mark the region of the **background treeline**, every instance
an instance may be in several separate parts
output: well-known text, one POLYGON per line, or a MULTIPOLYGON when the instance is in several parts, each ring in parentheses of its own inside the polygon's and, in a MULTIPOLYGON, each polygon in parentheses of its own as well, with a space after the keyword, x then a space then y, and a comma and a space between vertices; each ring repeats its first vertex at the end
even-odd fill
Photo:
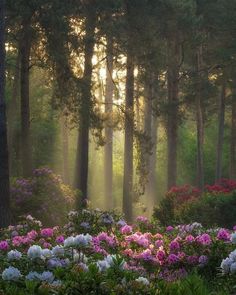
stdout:
POLYGON ((190 183, 203 190, 205 185, 223 177, 236 178, 236 0, 98 0, 49 0, 21 1, 6 0, 6 89, 10 174, 12 178, 31 177, 33 169, 46 165, 63 176, 64 182, 81 191, 80 205, 85 205, 89 197, 93 205, 106 209, 121 208, 129 221, 132 217, 133 211, 147 208, 149 213, 167 189, 178 184, 190 183))

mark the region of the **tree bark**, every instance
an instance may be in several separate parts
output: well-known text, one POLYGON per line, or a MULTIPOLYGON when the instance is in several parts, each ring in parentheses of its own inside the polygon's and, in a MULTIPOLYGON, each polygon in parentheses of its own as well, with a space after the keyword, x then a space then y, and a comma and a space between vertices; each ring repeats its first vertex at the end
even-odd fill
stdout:
POLYGON ((132 212, 133 190, 133 151, 134 129, 134 66, 133 53, 131 49, 131 43, 128 47, 127 58, 127 62, 126 85, 126 89, 125 112, 125 132, 124 155, 124 163, 123 186, 123 211, 128 222, 132 221, 132 212))
POLYGON ((231 179, 235 179, 236 177, 236 79, 233 79, 232 93, 232 97, 231 116, 231 130, 230 149, 230 177, 231 179))
POLYGON ((6 115, 5 94, 5 41, 4 37, 5 31, 5 0, 0 0, 0 228, 7 226, 10 222, 10 200, 9 177, 8 152, 7 135, 6 115))
POLYGON ((31 37, 31 31, 30 18, 28 18, 23 21, 22 26, 22 38, 20 46, 21 64, 20 68, 21 80, 21 141, 22 163, 22 169, 24 177, 30 177, 32 174, 32 150, 30 130, 30 96, 29 92, 30 66, 31 37))
POLYGON ((156 178, 157 146, 157 134, 158 124, 157 115, 154 111, 156 108, 157 101, 158 77, 158 75, 156 80, 154 73, 151 80, 151 81, 149 97, 151 98, 150 105, 150 107, 147 107, 147 112, 146 116, 148 116, 148 110, 150 110, 149 117, 150 115, 150 127, 149 125, 149 121, 147 124, 150 129, 150 135, 152 147, 151 154, 146 156, 148 156, 147 162, 148 172, 148 182, 146 188, 146 192, 147 196, 149 216, 151 216, 152 212, 153 212, 153 208, 156 202, 157 193, 156 191, 157 187, 156 178))
POLYGON ((169 41, 168 50, 169 48, 168 57, 168 71, 167 75, 168 83, 168 107, 167 130, 167 145, 168 155, 167 159, 168 163, 167 172, 167 188, 170 189, 171 187, 176 185, 177 175, 177 152, 178 130, 178 110, 179 76, 179 65, 180 47, 177 36, 175 36, 169 41))
MULTIPOLYGON (((113 177, 113 130, 109 123, 105 127, 105 139, 106 143, 104 147, 104 171, 105 193, 105 198, 106 206, 107 210, 111 210, 113 207, 113 193, 112 189, 113 177)), ((107 62, 106 77, 105 100, 105 113, 109 116, 111 116, 113 107, 112 108, 113 98, 113 90, 114 88, 112 76, 113 70, 113 43, 112 36, 107 36, 107 62)), ((107 119, 110 121, 110 118, 107 119)))
POLYGON ((202 46, 198 49, 197 56, 197 65, 196 70, 197 74, 196 97, 196 112, 197 134, 197 184, 198 188, 202 191, 204 190, 204 161, 203 157, 204 137, 204 120, 203 116, 202 97, 202 73, 201 73, 203 65, 202 46))
POLYGON ((86 29, 85 44, 85 55, 84 70, 81 93, 80 112, 80 122, 78 139, 77 148, 76 167, 75 180, 75 188, 80 190, 82 194, 81 199, 77 207, 86 207, 88 199, 87 189, 88 175, 89 146, 89 136, 90 118, 90 114, 92 103, 91 99, 92 77, 92 60, 94 48, 95 39, 96 14, 93 8, 89 6, 86 10, 85 31, 86 29))
POLYGON ((221 93, 219 100, 219 105, 218 124, 218 139, 217 146, 216 165, 216 181, 222 178, 222 163, 223 149, 224 137, 225 117, 225 107, 226 87, 226 82, 223 76, 222 88, 221 93))
POLYGON ((69 160, 69 139, 67 121, 64 115, 62 115, 61 122, 62 137, 63 155, 63 179, 64 183, 69 184, 69 166, 68 168, 69 160))

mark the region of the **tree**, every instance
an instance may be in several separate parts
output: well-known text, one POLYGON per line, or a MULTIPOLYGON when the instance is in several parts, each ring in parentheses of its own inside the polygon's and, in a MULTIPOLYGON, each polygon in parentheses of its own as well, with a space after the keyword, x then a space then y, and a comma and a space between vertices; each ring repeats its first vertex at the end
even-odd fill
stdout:
POLYGON ((107 43, 106 57, 107 61, 106 74, 105 102, 105 112, 108 117, 108 123, 105 127, 105 140, 106 142, 104 148, 104 171, 105 193, 105 198, 107 209, 112 209, 113 205, 113 193, 112 191, 113 173, 113 128, 108 124, 111 124, 110 119, 112 115, 113 93, 113 88, 114 88, 112 76, 113 72, 113 37, 108 34, 106 39, 107 43))
POLYGON ((31 176, 32 172, 32 148, 30 132, 30 125, 31 121, 30 114, 30 96, 29 92, 30 72, 30 56, 32 40, 32 34, 31 21, 32 15, 30 14, 23 19, 22 24, 22 34, 19 47, 20 47, 20 62, 21 92, 20 90, 21 96, 21 138, 22 166, 23 176, 27 177, 31 176))
POLYGON ((218 118, 218 137, 217 146, 216 165, 216 181, 222 178, 222 165, 223 149, 224 137, 225 117, 225 109, 226 89, 226 78, 223 73, 222 81, 221 84, 222 84, 221 89, 222 87, 221 92, 219 100, 219 104, 218 109, 219 107, 218 118))
POLYGON ((79 131, 77 147, 76 165, 75 180, 75 187, 81 191, 82 195, 82 206, 86 206, 88 198, 87 190, 88 180, 88 172, 89 150, 89 139, 90 117, 91 110, 92 104, 92 72, 93 68, 92 63, 92 59, 94 50, 95 40, 96 16, 96 8, 91 1, 87 1, 89 2, 84 6, 85 10, 85 40, 84 55, 85 53, 84 62, 84 71, 82 80, 81 91, 80 112, 79 131))
POLYGON ((178 111, 179 79, 179 74, 180 52, 180 42, 178 36, 179 32, 175 32, 169 37, 168 44, 168 69, 167 73, 168 89, 168 103, 167 126, 167 152, 168 154, 167 187, 170 188, 176 184, 177 176, 177 154, 178 132, 178 111))
POLYGON ((7 134, 6 116, 5 107, 5 47, 5 41, 4 37, 5 31, 5 0, 0 0, 0 228, 9 225, 10 221, 10 203, 9 180, 9 174, 8 157, 7 134))

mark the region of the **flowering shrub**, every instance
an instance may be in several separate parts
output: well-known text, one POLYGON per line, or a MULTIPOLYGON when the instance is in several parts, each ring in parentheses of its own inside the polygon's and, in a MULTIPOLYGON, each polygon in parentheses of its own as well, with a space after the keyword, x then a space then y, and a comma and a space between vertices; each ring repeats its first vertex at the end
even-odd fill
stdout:
POLYGON ((77 194, 77 193, 64 184, 59 176, 54 174, 49 168, 42 168, 34 170, 32 179, 18 179, 14 181, 11 187, 11 194, 13 213, 15 220, 18 216, 32 214, 39 219, 43 216, 44 220, 44 224, 53 225, 64 223, 66 214, 73 208, 77 194))
POLYGON ((236 191, 236 181, 231 179, 222 179, 218 181, 215 184, 211 185, 206 185, 205 187, 206 191, 212 194, 228 194, 233 192, 236 191))
POLYGON ((43 227, 41 223, 29 215, 22 223, 15 226, 10 226, 0 232, 0 294, 105 294, 196 294, 210 294, 209 290, 204 293, 191 293, 193 284, 204 285, 204 280, 215 283, 217 276, 218 268, 227 255, 234 250, 236 239, 234 231, 221 228, 206 229, 199 223, 172 226, 162 229, 151 223, 144 217, 139 217, 136 223, 128 226, 123 219, 118 219, 118 215, 87 210, 81 214, 100 216, 102 220, 101 227, 97 227, 96 223, 89 222, 88 233, 82 226, 82 231, 78 230, 73 222, 72 217, 78 220, 79 212, 73 212, 68 216, 74 225, 69 231, 67 227, 43 227), (150 231, 142 229, 144 225, 149 227, 150 231), (201 275, 203 279, 200 279, 197 273, 201 275), (172 293, 172 286, 176 293, 172 293))
POLYGON ((155 208, 153 216, 157 220, 163 225, 166 226, 171 223, 177 224, 182 223, 189 223, 195 221, 202 223, 205 226, 214 226, 216 225, 224 227, 232 227, 235 221, 236 207, 236 181, 228 179, 221 179, 213 185, 205 185, 205 192, 202 193, 196 188, 186 185, 179 187, 173 187, 167 193, 165 197, 160 203, 159 207, 155 208))
POLYGON ((175 220, 175 213, 182 205, 187 203, 191 203, 199 198, 201 194, 200 190, 192 186, 188 185, 185 185, 177 187, 172 187, 166 194, 165 198, 161 201, 159 208, 156 208, 154 212, 154 217, 157 217, 161 224, 166 225, 167 225, 175 220))

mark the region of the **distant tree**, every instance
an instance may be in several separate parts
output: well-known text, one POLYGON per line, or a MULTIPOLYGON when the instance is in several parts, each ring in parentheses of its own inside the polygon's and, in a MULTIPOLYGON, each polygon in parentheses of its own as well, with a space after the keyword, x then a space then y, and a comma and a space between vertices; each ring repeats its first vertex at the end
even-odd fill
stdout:
POLYGON ((7 133, 6 117, 5 106, 5 37, 4 39, 5 31, 5 0, 0 0, 0 228, 9 225, 10 221, 10 203, 9 180, 9 175, 8 156, 7 133))
POLYGON ((81 191, 82 195, 82 206, 86 206, 88 198, 88 172, 89 150, 89 132, 91 121, 91 117, 90 117, 92 105, 92 69, 93 71, 92 59, 94 51, 95 39, 95 32, 97 15, 96 8, 91 1, 87 1, 84 6, 85 24, 85 29, 84 62, 84 69, 81 87, 80 109, 79 130, 77 148, 76 162, 75 183, 75 187, 81 191))

